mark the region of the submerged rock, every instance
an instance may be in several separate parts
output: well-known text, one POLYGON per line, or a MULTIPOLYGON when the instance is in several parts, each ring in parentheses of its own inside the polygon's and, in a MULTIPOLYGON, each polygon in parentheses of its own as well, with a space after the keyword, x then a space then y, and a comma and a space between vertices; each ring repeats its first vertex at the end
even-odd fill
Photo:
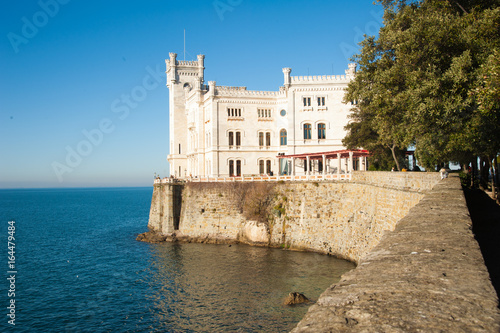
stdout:
POLYGON ((159 234, 153 231, 149 231, 138 235, 136 239, 136 240, 145 242, 156 243, 163 242, 166 240, 166 236, 159 234))
POLYGON ((291 292, 286 298, 284 301, 284 305, 292 305, 304 303, 308 303, 309 301, 309 299, 304 295, 300 293, 296 292, 291 292))

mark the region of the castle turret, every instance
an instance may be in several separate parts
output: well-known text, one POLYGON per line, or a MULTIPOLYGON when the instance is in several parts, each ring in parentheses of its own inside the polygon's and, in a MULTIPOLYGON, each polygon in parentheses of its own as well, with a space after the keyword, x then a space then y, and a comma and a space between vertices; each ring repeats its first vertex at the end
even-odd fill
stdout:
POLYGON ((354 77, 356 73, 356 66, 358 66, 354 63, 349 63, 348 65, 348 69, 346 70, 345 71, 347 77, 350 78, 354 78, 354 77))
POLYGON ((187 61, 177 60, 177 53, 169 53, 169 59, 165 59, 166 65, 167 85, 169 89, 169 103, 170 153, 167 158, 170 164, 170 174, 179 177, 184 177, 187 169, 187 158, 186 154, 187 148, 187 137, 188 133, 185 130, 187 123, 185 104, 186 95, 192 89, 200 89, 204 81, 204 55, 197 55, 197 61, 187 61))
POLYGON ((282 70, 284 74, 284 85, 287 89, 289 87, 291 83, 290 74, 291 72, 291 68, 283 68, 282 70))

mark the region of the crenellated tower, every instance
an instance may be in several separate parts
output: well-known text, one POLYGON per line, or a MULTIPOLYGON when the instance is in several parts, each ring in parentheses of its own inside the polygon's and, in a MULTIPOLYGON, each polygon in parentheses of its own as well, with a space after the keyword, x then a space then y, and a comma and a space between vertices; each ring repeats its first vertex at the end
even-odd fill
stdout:
POLYGON ((185 105, 186 95, 193 89, 202 89, 204 81, 204 55, 198 55, 196 61, 184 61, 176 59, 177 53, 169 53, 169 59, 165 60, 166 64, 167 86, 169 89, 169 120, 170 152, 167 159, 170 164, 170 174, 179 177, 184 177, 187 169, 187 158, 186 154, 187 148, 187 117, 185 105))

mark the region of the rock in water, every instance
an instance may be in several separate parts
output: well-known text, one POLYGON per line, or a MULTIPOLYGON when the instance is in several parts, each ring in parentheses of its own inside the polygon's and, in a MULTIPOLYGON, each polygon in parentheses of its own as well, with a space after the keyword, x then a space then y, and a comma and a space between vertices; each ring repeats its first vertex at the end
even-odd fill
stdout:
POLYGON ((160 235, 158 233, 151 231, 149 231, 138 235, 136 239, 136 240, 145 242, 156 243, 165 241, 166 236, 160 235))
POLYGON ((293 305, 298 304, 305 303, 309 302, 309 299, 304 295, 300 293, 296 292, 291 292, 284 301, 284 305, 293 305))

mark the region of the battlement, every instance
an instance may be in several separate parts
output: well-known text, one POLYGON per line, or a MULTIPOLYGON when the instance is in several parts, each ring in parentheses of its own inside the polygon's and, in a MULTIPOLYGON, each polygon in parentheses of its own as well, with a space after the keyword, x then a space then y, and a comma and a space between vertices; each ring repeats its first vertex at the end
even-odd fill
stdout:
POLYGON ((222 86, 216 86, 215 91, 216 95, 233 96, 238 96, 261 97, 276 97, 281 95, 285 92, 279 91, 259 91, 247 90, 247 87, 242 87, 222 86))
POLYGON ((350 63, 347 70, 345 70, 345 75, 330 75, 308 76, 290 76, 291 68, 283 68, 284 78, 284 84, 287 88, 290 84, 317 83, 344 83, 350 81, 355 76, 356 70, 356 63, 350 63))
POLYGON ((193 61, 181 60, 177 60, 176 63, 177 66, 185 66, 198 67, 199 65, 198 61, 193 61))
POLYGON ((177 53, 169 53, 169 59, 165 59, 166 66, 167 82, 177 83, 188 78, 189 82, 193 80, 190 78, 196 78, 200 80, 200 83, 203 83, 204 79, 204 55, 198 55, 196 61, 177 60, 177 53))
POLYGON ((325 83, 339 81, 345 81, 349 80, 348 76, 346 75, 323 75, 321 76, 292 76, 291 78, 291 82, 294 83, 301 83, 310 82, 325 83))

